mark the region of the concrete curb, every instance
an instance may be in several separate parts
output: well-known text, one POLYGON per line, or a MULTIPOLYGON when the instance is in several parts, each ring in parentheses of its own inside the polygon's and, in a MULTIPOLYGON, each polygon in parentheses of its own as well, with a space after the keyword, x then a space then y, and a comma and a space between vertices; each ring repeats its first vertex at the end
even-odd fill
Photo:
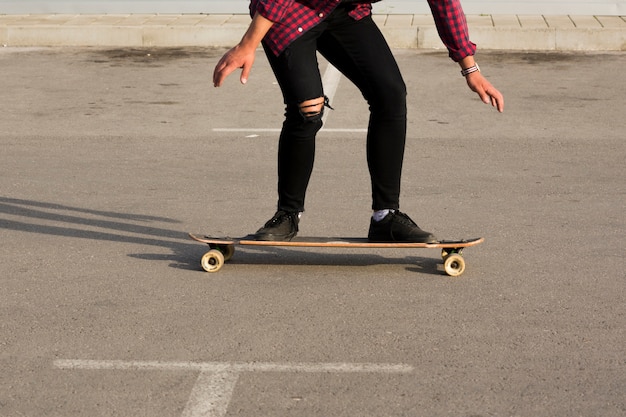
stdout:
MULTIPOLYGON (((25 47, 34 46, 101 46, 134 47, 231 46, 238 42, 249 22, 248 15, 131 15, 0 15, 0 45, 25 47)), ((483 50, 595 51, 626 51, 626 19, 621 16, 562 16, 470 15, 468 21, 472 40, 483 50)), ((431 15, 381 15, 373 16, 393 48, 443 49, 431 15)))

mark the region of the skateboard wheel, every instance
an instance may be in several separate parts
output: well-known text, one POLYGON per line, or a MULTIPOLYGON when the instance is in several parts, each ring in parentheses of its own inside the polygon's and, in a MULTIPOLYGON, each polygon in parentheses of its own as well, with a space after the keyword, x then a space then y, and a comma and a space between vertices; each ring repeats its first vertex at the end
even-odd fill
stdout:
POLYGON ((225 260, 226 261, 230 260, 234 254, 235 250, 235 249, 234 245, 230 244, 218 244, 212 243, 208 245, 212 249, 220 251, 224 256, 225 260))
POLYGON ((234 245, 222 245, 217 248, 222 252, 225 261, 229 261, 233 256, 235 252, 235 248, 234 245))
POLYGON ((458 254, 451 254, 446 256, 444 260, 444 269, 447 275, 455 277, 460 275, 464 272, 465 268, 465 262, 462 256, 458 254))
POLYGON ((207 272, 215 272, 219 271, 225 262, 225 258, 221 251, 217 249, 212 249, 204 255, 201 260, 201 265, 203 269, 207 272))

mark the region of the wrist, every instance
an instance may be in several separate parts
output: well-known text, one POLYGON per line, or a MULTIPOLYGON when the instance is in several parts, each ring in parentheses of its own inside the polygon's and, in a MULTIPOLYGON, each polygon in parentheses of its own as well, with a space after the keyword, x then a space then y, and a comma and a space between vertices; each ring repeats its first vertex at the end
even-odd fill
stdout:
POLYGON ((257 12, 254 16, 246 32, 239 43, 241 47, 247 50, 256 50, 267 33, 273 25, 273 22, 261 15, 257 12))
POLYGON ((480 68, 477 63, 474 63, 473 65, 466 67, 462 68, 461 73, 461 74, 463 77, 467 77, 468 75, 473 73, 476 72, 480 72, 480 68))

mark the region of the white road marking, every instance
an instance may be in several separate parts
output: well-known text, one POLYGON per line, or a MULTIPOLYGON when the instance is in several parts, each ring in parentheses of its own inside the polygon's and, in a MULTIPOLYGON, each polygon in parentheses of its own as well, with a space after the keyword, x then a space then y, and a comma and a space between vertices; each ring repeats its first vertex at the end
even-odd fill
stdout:
MULTIPOLYGON (((213 128, 212 130, 213 132, 232 133, 242 132, 243 133, 251 132, 258 133, 278 133, 282 130, 279 128, 213 128)), ((366 133, 368 129, 362 128, 357 128, 353 129, 347 128, 322 128, 320 132, 341 133, 366 133)), ((252 137, 252 135, 246 137, 252 137)))
POLYGON ((215 372, 201 371, 192 391, 182 415, 182 417, 216 417, 225 416, 240 373, 238 373, 225 370, 220 372, 215 372))
POLYGON ((274 363, 252 362, 171 362, 149 361, 122 361, 114 360, 110 361, 94 360, 54 360, 54 367, 66 370, 128 370, 151 371, 196 371, 200 372, 181 417, 223 417, 226 413, 240 373, 245 372, 289 372, 312 373, 370 373, 401 374, 413 372, 414 367, 404 364, 338 363, 274 363))
POLYGON ((348 373, 405 373, 412 372, 414 368, 410 365, 402 364, 341 363, 275 363, 253 362, 176 362, 142 361, 92 360, 54 360, 54 366, 59 369, 90 370, 148 370, 221 372, 225 371, 236 372, 303 372, 316 373, 325 372, 348 373))
MULTIPOLYGON (((331 105, 340 82, 342 74, 332 65, 328 64, 327 68, 323 76, 322 80, 324 91, 324 93, 328 99, 331 105)), ((330 112, 325 110, 322 120, 324 124, 325 124, 330 112)))

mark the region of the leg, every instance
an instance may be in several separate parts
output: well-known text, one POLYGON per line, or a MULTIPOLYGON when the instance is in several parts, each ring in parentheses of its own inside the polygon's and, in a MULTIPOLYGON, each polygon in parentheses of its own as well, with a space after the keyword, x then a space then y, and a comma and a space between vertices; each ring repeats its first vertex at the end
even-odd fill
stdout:
POLYGON ((301 102, 295 105, 287 103, 285 117, 279 140, 278 159, 278 209, 287 211, 300 212, 304 211, 305 196, 311 174, 313 169, 315 153, 315 137, 322 125, 322 118, 324 101, 323 97, 301 102))
POLYGON ((348 16, 346 11, 340 8, 329 17, 329 29, 320 39, 318 43, 320 52, 358 87, 367 101, 371 111, 367 139, 367 154, 372 186, 372 206, 373 210, 390 209, 397 209, 399 205, 400 185, 406 135, 406 87, 396 62, 384 38, 370 17, 355 21, 348 16))
POLYGON ((278 58, 266 49, 266 54, 282 91, 286 107, 285 118, 279 140, 278 163, 278 209, 293 212, 303 212, 306 191, 314 163, 316 134, 321 128, 325 102, 322 83, 316 55, 316 40, 322 28, 317 26, 292 44, 278 58))
POLYGON ((370 118, 367 140, 367 156, 372 185, 372 208, 376 210, 391 209, 383 219, 372 218, 368 235, 370 241, 397 242, 435 242, 435 238, 431 233, 423 231, 405 214, 399 211, 400 183, 406 137, 406 88, 396 62, 385 40, 370 17, 355 22, 347 15, 346 10, 341 8, 329 18, 329 30, 319 39, 319 51, 358 87, 370 106, 370 118))
POLYGON ((320 73, 318 67, 316 49, 317 27, 290 45, 278 58, 266 47, 266 54, 282 91, 286 107, 284 120, 279 140, 278 161, 278 212, 255 234, 258 240, 290 240, 298 233, 299 213, 304 211, 305 194, 313 168, 315 152, 315 136, 321 127, 325 101, 320 73))

